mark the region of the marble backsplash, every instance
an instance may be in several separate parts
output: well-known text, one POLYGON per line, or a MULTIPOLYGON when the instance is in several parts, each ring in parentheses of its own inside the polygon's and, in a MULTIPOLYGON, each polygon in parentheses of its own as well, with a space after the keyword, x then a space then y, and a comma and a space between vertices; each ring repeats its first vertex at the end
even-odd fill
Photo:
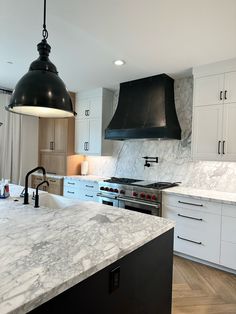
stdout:
MULTIPOLYGON (((191 137, 192 117, 193 81, 192 77, 175 80, 175 103, 178 116, 182 131, 182 141, 172 140, 142 140, 114 141, 113 155, 110 157, 88 157, 89 165, 89 173, 94 175, 105 176, 127 177, 147 180, 162 181, 181 182, 185 186, 222 191, 236 192, 236 162, 191 161, 191 137), (150 168, 144 167, 144 161, 143 156, 159 157, 159 164, 152 164, 150 168)), ((114 99, 114 106, 116 106, 118 98, 118 91, 115 92, 114 99)))

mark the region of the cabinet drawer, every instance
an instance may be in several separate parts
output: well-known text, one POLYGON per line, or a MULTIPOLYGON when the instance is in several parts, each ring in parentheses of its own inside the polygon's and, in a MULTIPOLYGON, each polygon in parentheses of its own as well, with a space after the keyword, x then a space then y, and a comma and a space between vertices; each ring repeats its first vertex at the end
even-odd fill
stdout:
POLYGON ((64 181, 64 186, 73 187, 80 187, 80 183, 81 181, 77 179, 75 179, 65 178, 64 181))
POLYGON ((221 220, 221 216, 203 212, 196 210, 187 209, 168 206, 163 206, 163 217, 168 218, 175 221, 176 225, 174 233, 174 250, 179 252, 216 263, 219 263, 220 247, 220 236, 221 220))
POLYGON ((231 243, 222 241, 221 244, 221 249, 220 264, 223 266, 228 267, 232 269, 236 269, 236 243, 231 243))
POLYGON ((97 192, 95 193, 90 191, 82 190, 84 191, 80 191, 79 194, 78 193, 80 199, 82 200, 93 201, 97 202, 98 201, 97 192))
POLYGON ((189 197, 178 196, 174 195, 163 195, 163 204, 189 209, 198 210, 215 214, 221 214, 221 207, 222 207, 221 203, 208 201, 206 200, 189 197))
POLYGON ((63 196, 70 198, 79 198, 77 189, 73 187, 68 187, 66 186, 64 187, 63 196))
POLYGON ((236 207, 235 205, 223 204, 222 207, 222 215, 224 216, 235 217, 236 219, 236 207))
POLYGON ((56 186, 60 186, 62 183, 62 179, 47 178, 48 181, 50 185, 56 186))
POLYGON ((80 189, 82 189, 90 191, 96 191, 97 193, 98 189, 98 182, 83 180, 81 180, 79 185, 80 189))
POLYGON ((226 241, 231 242, 236 244, 236 218, 234 218, 226 216, 222 216, 222 233, 221 237, 222 241, 226 241))

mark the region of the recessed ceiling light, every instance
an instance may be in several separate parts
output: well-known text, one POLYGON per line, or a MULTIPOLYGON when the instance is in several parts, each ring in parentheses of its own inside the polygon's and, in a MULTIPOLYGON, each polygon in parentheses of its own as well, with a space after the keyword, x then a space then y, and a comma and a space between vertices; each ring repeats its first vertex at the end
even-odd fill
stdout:
POLYGON ((125 64, 126 62, 123 60, 115 60, 114 63, 116 66, 121 66, 125 64))

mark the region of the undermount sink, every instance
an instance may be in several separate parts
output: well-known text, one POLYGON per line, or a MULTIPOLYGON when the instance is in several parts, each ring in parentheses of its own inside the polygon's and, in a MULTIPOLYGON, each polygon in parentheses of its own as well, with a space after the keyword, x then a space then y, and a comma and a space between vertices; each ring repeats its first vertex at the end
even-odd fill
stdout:
POLYGON ((47 207, 53 209, 61 209, 65 208, 69 206, 75 205, 78 201, 65 198, 65 197, 57 195, 46 193, 45 194, 41 194, 39 197, 39 204, 40 208, 42 206, 47 207))

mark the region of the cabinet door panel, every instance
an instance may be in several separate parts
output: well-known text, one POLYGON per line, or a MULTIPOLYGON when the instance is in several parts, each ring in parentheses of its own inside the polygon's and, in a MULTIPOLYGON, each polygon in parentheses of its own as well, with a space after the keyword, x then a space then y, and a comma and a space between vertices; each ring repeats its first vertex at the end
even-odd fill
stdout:
POLYGON ((39 138, 39 146, 40 150, 51 150, 52 148, 51 144, 50 143, 54 142, 54 120, 56 119, 46 118, 40 118, 39 121, 39 131, 40 129, 39 138))
POLYGON ((87 146, 90 145, 85 143, 89 143, 89 127, 90 123, 88 119, 79 119, 75 121, 75 149, 76 153, 83 154, 87 154, 87 146))
POLYGON ((89 105, 90 100, 88 99, 81 99, 83 100, 78 100, 77 104, 76 105, 77 118, 89 118, 88 113, 88 112, 90 109, 90 103, 89 105))
POLYGON ((100 155, 101 153, 101 119, 90 119, 90 125, 89 127, 90 131, 89 142, 88 153, 91 154, 96 154, 100 155))
POLYGON ((63 154, 45 153, 41 153, 40 158, 40 165, 44 167, 48 173, 52 173, 60 175, 64 175, 66 172, 66 164, 65 157, 63 154))
MULTIPOLYGON (((218 153, 218 142, 222 140, 222 129, 223 109, 223 105, 209 105, 211 106, 194 107, 193 134, 193 157, 198 159, 209 160, 217 160, 222 159, 222 155, 218 153)), ((219 147, 221 153, 221 144, 219 147)))
POLYGON ((212 75, 214 76, 209 76, 195 79, 194 93, 195 103, 196 106, 201 106, 215 104, 219 104, 223 102, 223 93, 224 75, 212 75))
POLYGON ((55 134, 54 141, 54 145, 53 147, 56 152, 66 152, 67 148, 67 137, 68 123, 68 119, 55 119, 55 128, 54 130, 55 134))
POLYGON ((236 102, 236 71, 234 72, 230 72, 225 74, 225 87, 226 95, 224 95, 226 99, 224 99, 224 103, 229 103, 236 102))
POLYGON ((91 98, 90 101, 89 118, 100 118, 102 115, 102 98, 98 97, 93 97, 95 98, 91 98))
POLYGON ((224 144, 224 150, 225 154, 223 156, 224 160, 232 161, 236 161, 236 143, 235 139, 236 129, 236 103, 233 103, 229 104, 225 104, 224 107, 224 132, 223 136, 224 144))

